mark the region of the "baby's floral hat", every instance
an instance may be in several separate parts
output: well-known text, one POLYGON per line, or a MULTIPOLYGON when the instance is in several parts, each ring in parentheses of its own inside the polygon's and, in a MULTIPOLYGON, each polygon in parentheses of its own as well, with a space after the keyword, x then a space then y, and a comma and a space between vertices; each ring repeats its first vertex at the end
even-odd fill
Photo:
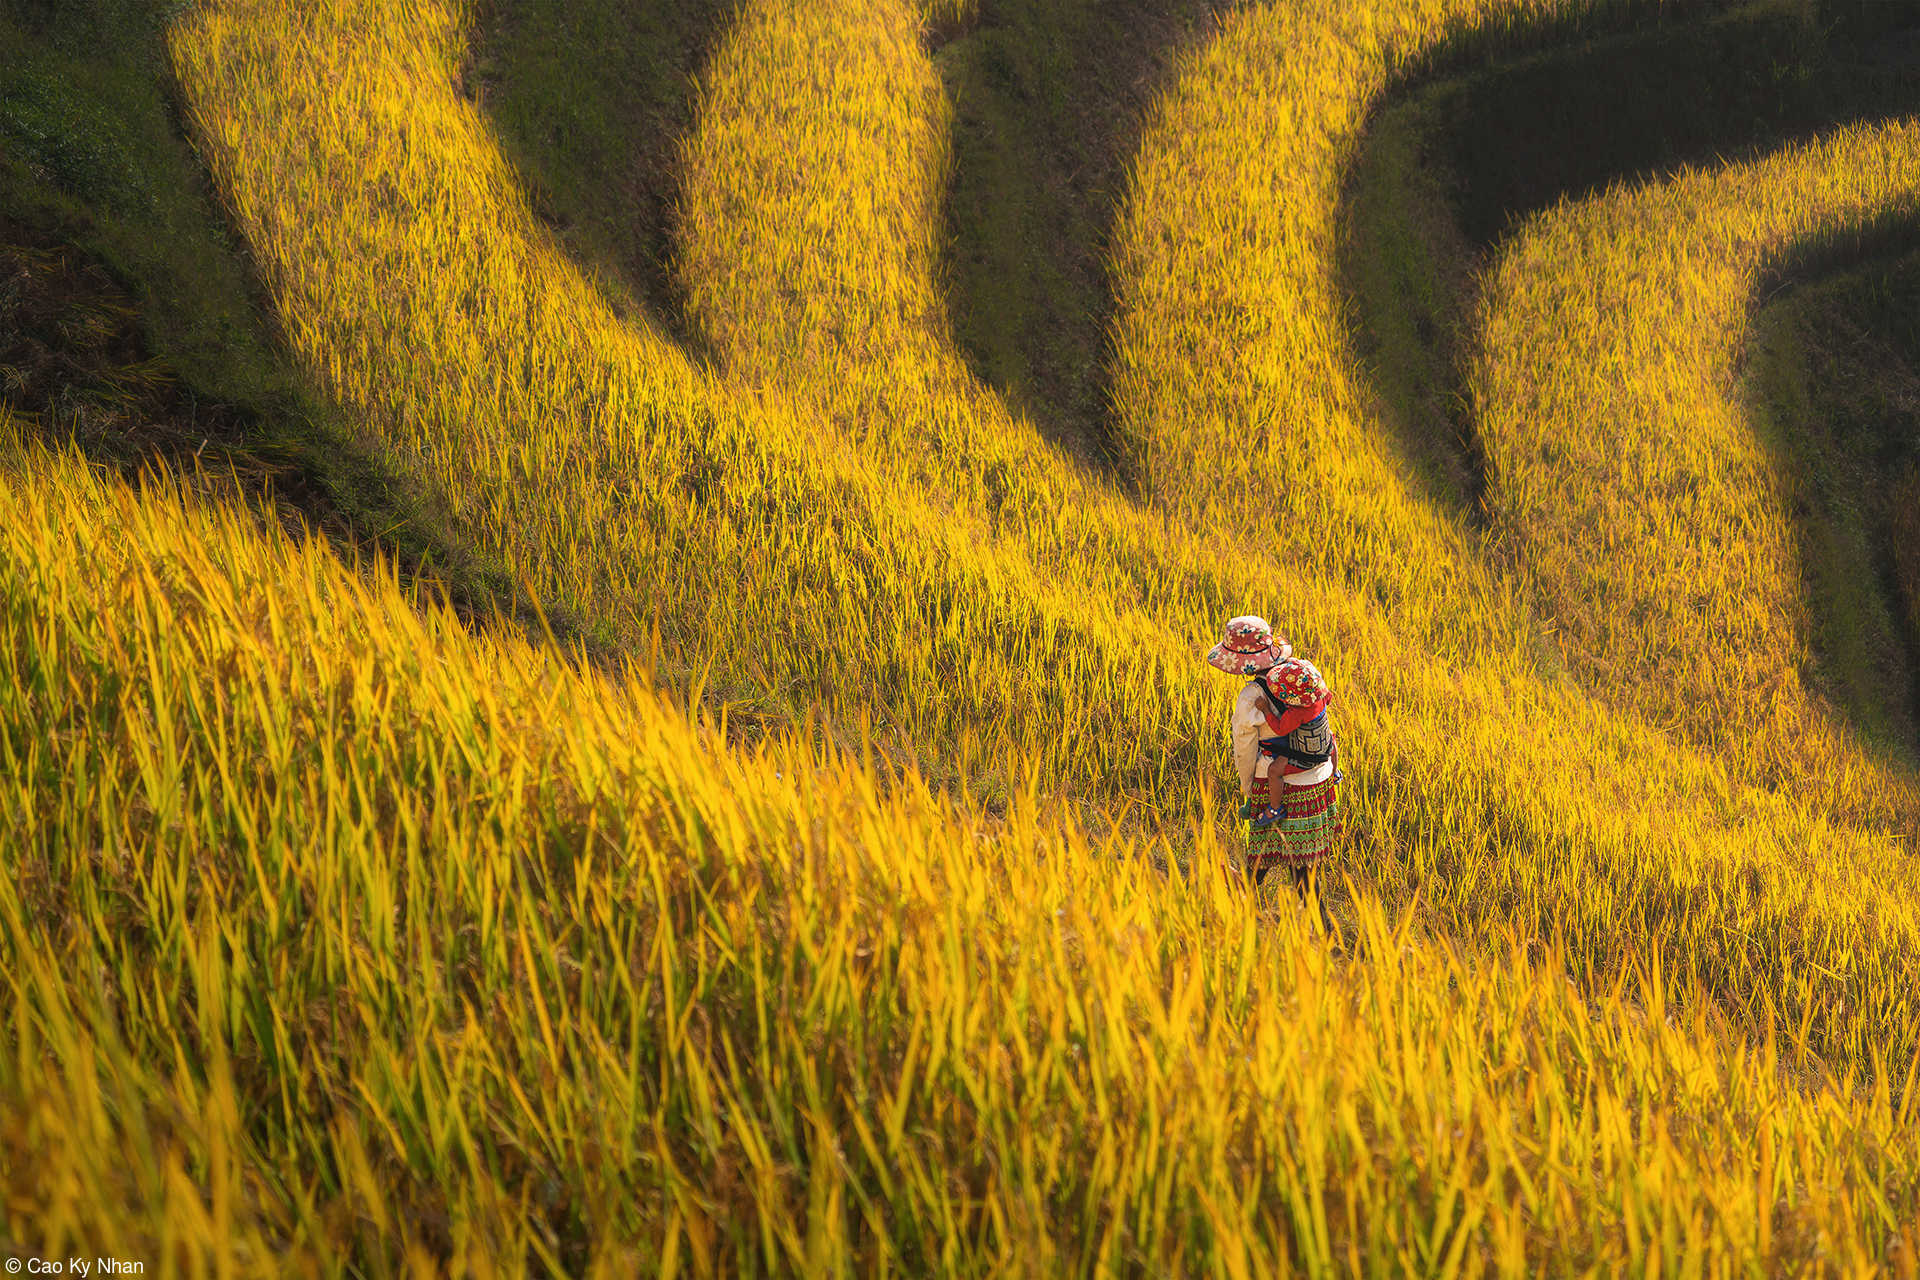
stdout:
POLYGON ((1226 625, 1223 639, 1210 650, 1205 659, 1209 664, 1228 674, 1241 675, 1264 671, 1290 657, 1293 648, 1284 635, 1276 637, 1265 619, 1256 616, 1246 615, 1233 618, 1226 625))
POLYGON ((1273 696, 1292 706, 1308 706, 1328 697, 1330 691, 1323 677, 1311 663, 1304 659, 1288 657, 1267 671, 1262 679, 1273 696))

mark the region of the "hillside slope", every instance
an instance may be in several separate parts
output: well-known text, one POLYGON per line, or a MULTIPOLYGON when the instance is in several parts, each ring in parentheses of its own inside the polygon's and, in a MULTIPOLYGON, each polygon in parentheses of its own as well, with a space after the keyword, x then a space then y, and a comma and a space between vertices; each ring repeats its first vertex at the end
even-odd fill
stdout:
POLYGON ((1356 359, 1339 261, 1346 171, 1380 96, 1453 60, 1572 38, 1582 6, 1245 7, 1167 57, 1111 230, 1113 467, 1008 403, 957 338, 941 227, 954 182, 953 105, 932 44, 993 15, 886 0, 740 4, 709 29, 688 108, 638 113, 661 213, 626 278, 593 274, 615 241, 567 233, 561 177, 592 167, 491 116, 472 31, 500 10, 333 0, 300 9, 236 0, 178 13, 166 33, 182 108, 294 371, 435 514, 435 536, 500 576, 532 626, 461 625, 380 562, 289 539, 246 486, 110 481, 7 430, 8 820, 19 832, 0 939, 15 979, 6 1085, 34 1121, 8 1133, 19 1167, 59 1159, 66 1181, 10 1185, 5 1230, 52 1248, 96 1230, 215 1269, 295 1254, 322 1268, 1073 1271, 1600 1270, 1898 1265, 1920 1194, 1911 1123, 1919 1045, 1912 765, 1859 750, 1814 688, 1782 676, 1751 717, 1752 674, 1811 641, 1790 587, 1792 526, 1733 388, 1740 327, 1769 258, 1904 217, 1916 185, 1910 123, 1881 124, 1561 205, 1515 229, 1490 273, 1471 349, 1487 498, 1478 513, 1436 491, 1356 359), (1221 680, 1197 661, 1226 615, 1272 615, 1333 679, 1348 777, 1336 941, 1236 879, 1221 680), (1654 651, 1670 678, 1613 690, 1570 658, 1567 637, 1613 662, 1654 651), (1782 727, 1824 733, 1811 783, 1771 738, 1782 727), (1606 430, 1619 447, 1581 471, 1541 464, 1606 430), (1632 588, 1643 605, 1582 624, 1576 607, 1632 588), (1650 520, 1666 553, 1634 560, 1614 545, 1650 520), (1688 264, 1641 282, 1636 261, 1688 264))

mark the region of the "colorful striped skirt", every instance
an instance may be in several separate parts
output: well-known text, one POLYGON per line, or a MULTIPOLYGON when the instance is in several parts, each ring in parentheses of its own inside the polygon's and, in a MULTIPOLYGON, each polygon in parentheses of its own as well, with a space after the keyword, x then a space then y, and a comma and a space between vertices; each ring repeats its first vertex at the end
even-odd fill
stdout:
POLYGON ((1307 787, 1284 786, 1285 815, 1275 822, 1257 825, 1272 813, 1264 794, 1264 781, 1256 782, 1256 797, 1250 805, 1251 816, 1256 825, 1252 828, 1246 855, 1247 872, 1270 866, 1303 867, 1314 865, 1329 853, 1334 839, 1342 829, 1337 793, 1339 774, 1307 787))

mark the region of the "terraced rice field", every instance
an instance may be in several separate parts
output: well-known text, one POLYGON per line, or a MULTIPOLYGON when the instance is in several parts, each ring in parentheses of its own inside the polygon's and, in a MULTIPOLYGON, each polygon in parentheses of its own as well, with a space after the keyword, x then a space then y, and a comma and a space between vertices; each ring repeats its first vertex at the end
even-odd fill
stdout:
MULTIPOLYGON (((1917 125, 1891 110, 1629 175, 1517 212, 1474 258, 1444 342, 1469 487, 1450 495, 1409 438, 1386 358, 1362 350, 1348 226, 1390 103, 1544 57, 1604 58, 1704 18, 1598 7, 1433 0, 1231 6, 1169 31, 1105 211, 1102 457, 1032 420, 957 339, 945 208, 970 107, 955 50, 1009 20, 963 0, 744 0, 713 20, 678 135, 648 141, 671 261, 625 285, 560 225, 474 83, 476 51, 534 11, 439 0, 223 1, 167 10, 161 32, 178 113, 285 359, 477 576, 508 584, 494 611, 452 607, 411 542, 316 535, 239 477, 180 462, 132 481, 47 438, 54 413, 0 401, 0 825, 3 841, 0 1241, 18 1257, 117 1256, 166 1274, 1913 1275, 1920 1264, 1920 910, 1916 744, 1862 715, 1897 679, 1832 680, 1828 597, 1802 562, 1818 514, 1747 377, 1747 343, 1782 275, 1865 268, 1902 241, 1920 186, 1917 125), (1348 826, 1327 892, 1335 933, 1241 875, 1225 718, 1234 687, 1199 661, 1227 616, 1270 616, 1335 687, 1348 826)), ((1821 31, 1826 11, 1761 4, 1710 19, 1760 30, 1821 31)), ((1889 636, 1915 585, 1894 540, 1876 602, 1889 636)), ((1865 540, 1899 528, 1914 486, 1877 454, 1887 496, 1865 540)), ((24 125, 0 138, 56 176, 24 125)))

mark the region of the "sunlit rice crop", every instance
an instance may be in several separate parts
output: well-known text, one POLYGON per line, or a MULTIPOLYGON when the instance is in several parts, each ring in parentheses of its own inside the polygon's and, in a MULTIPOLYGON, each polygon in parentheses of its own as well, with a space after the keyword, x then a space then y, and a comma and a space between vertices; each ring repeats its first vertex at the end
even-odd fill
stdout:
POLYGON ((1518 948, 1460 956, 1360 902, 1357 960, 1334 960, 1293 909, 1253 903, 1205 857, 1192 878, 1165 878, 1126 844, 1095 849, 1029 797, 987 826, 936 802, 913 777, 883 797, 862 765, 787 741, 743 759, 648 695, 576 672, 521 642, 476 640, 439 610, 417 611, 380 564, 356 573, 235 508, 157 481, 142 494, 10 438, 4 443, 6 822, 23 837, 0 893, 0 939, 12 1040, 0 1062, 8 1219, 45 1253, 85 1247, 221 1274, 372 1271, 388 1265, 680 1272, 1210 1268, 1261 1276, 1337 1263, 1362 1269, 1706 1268, 1716 1274, 1824 1257, 1853 1269, 1887 1253, 1920 1206, 1911 1088, 1801 1090, 1765 1043, 1746 1048, 1710 1015, 1669 1018, 1656 979, 1578 995, 1554 955, 1518 948))
POLYGON ((647 322, 621 322, 533 218, 477 107, 453 91, 466 13, 454 4, 232 2, 183 15, 172 38, 187 114, 297 358, 452 514, 458 535, 627 665, 620 681, 501 632, 476 639, 369 564, 360 572, 163 480, 138 495, 7 437, 0 543, 9 624, 7 822, 26 832, 0 899, 14 1029, 0 1082, 21 1103, 6 1168, 59 1167, 59 1178, 8 1181, 6 1210, 57 1249, 86 1236, 272 1270, 281 1251, 341 1274, 401 1264, 677 1271, 919 1272, 1740 1271, 1911 1260, 1920 906, 1899 825, 1914 786, 1822 726, 1822 784, 1782 786, 1764 735, 1825 720, 1762 675, 1805 647, 1764 472, 1728 391, 1751 274, 1768 254, 1853 229, 1909 199, 1905 133, 1889 128, 1556 211, 1521 235, 1490 281, 1477 394, 1495 472, 1490 537, 1435 509, 1408 480, 1348 350, 1331 258, 1340 173, 1371 103, 1410 58, 1562 9, 1471 4, 1248 7, 1187 53, 1149 119, 1115 234, 1114 402, 1144 493, 1078 469, 977 381, 953 348, 937 283, 948 110, 922 41, 927 12, 901 0, 743 3, 707 63, 683 167, 680 270, 710 371, 647 322), (1344 954, 1231 881, 1223 680, 1196 661, 1228 614, 1272 616, 1332 679, 1348 777, 1344 954), (1616 385, 1615 453, 1577 469, 1534 462, 1574 450, 1616 385), (1622 699, 1587 657, 1674 666, 1671 683, 1622 699), (1583 608, 1631 582, 1646 599, 1623 620, 1583 608), (940 797, 936 783, 1004 797, 1005 817, 940 797), (1744 630, 1693 598, 1696 586, 1741 602, 1744 630), (646 688, 707 691, 704 722, 646 688), (1665 549, 1620 550, 1646 524, 1665 549))
POLYGON ((1505 536, 1503 552, 1543 605, 1584 682, 1650 722, 1670 726, 1785 787, 1823 793, 1851 818, 1912 820, 1920 811, 1913 778, 1872 762, 1807 684, 1814 628, 1794 544, 1793 477, 1744 407, 1734 376, 1762 272, 1817 253, 1911 207, 1920 193, 1920 129, 1904 121, 1876 128, 1858 127, 1748 163, 1700 171, 1542 214, 1517 233, 1484 294, 1471 392, 1493 470, 1487 505, 1505 536))
MULTIPOLYGON (((714 636, 755 637, 758 667, 726 671, 745 704, 785 699, 870 716, 925 757, 999 769, 1004 778, 1030 760, 1051 786, 1090 761, 1099 785, 1080 792, 1110 812, 1134 808, 1169 825, 1205 812, 1205 772, 1222 753, 1217 683, 1192 660, 1222 615, 1253 604, 1281 616, 1343 690, 1342 720, 1355 769, 1356 869, 1396 887, 1419 884, 1446 921, 1467 933, 1523 923, 1543 936, 1564 931, 1585 972, 1615 971, 1623 937, 1641 937, 1663 954, 1678 994, 1691 979, 1750 1018, 1770 1007, 1808 1023, 1817 1045, 1903 1057, 1914 1044, 1905 984, 1915 916, 1899 886, 1910 863, 1873 830, 1835 829, 1820 809, 1746 790, 1713 761, 1676 749, 1649 778, 1643 731, 1630 719, 1541 681, 1532 628, 1468 541, 1414 501, 1383 454, 1353 422, 1349 519, 1314 538, 1317 516, 1297 509, 1295 541, 1320 551, 1286 556, 1230 549, 1244 526, 1141 509, 1071 472, 974 386, 936 338, 904 322, 894 349, 863 311, 765 311, 763 323, 799 331, 766 348, 770 373, 797 390, 732 393, 701 376, 647 374, 685 364, 648 331, 629 332, 599 307, 535 233, 469 105, 451 95, 452 18, 407 19, 347 6, 310 10, 291 30, 279 12, 241 7, 200 17, 180 34, 181 68, 245 224, 265 238, 259 255, 303 313, 331 307, 335 329, 309 326, 310 359, 423 459, 525 458, 525 466, 431 471, 495 547, 550 600, 596 615, 633 643, 656 617, 685 662, 712 664, 714 636), (913 451, 880 448, 866 458, 824 388, 842 384, 863 414, 921 420, 933 454, 953 464, 928 475, 913 451), (463 313, 438 293, 446 263, 485 279, 500 257, 541 264, 535 309, 519 311, 521 290, 463 313), (409 149, 414 112, 444 123, 468 168, 502 175, 485 185, 438 184, 437 151, 409 149), (402 223, 376 217, 383 201, 426 181, 433 218, 402 223), (318 205, 305 166, 342 171, 357 156, 375 164, 318 205), (859 399, 869 372, 901 374, 913 399, 859 399), (408 306, 385 306, 393 332, 356 328, 376 298, 412 291, 408 306), (432 374, 425 388, 386 374, 390 346, 432 374), (312 147, 290 155, 265 143, 295 120, 312 147), (236 93, 256 64, 280 68, 271 91, 236 93), (489 343, 532 349, 532 355, 487 362, 489 343)), ((707 73, 715 129, 744 111, 737 171, 703 222, 702 162, 690 161, 690 258, 734 265, 734 283, 690 283, 752 296, 804 295, 805 274, 758 295, 758 276, 839 266, 841 290, 865 290, 872 314, 906 316, 932 297, 927 255, 868 245, 856 218, 820 215, 832 192, 893 190, 923 210, 927 186, 867 180, 901 162, 893 139, 925 137, 908 124, 872 129, 872 114, 938 111, 924 81, 904 95, 869 61, 910 58, 899 39, 905 10, 746 8, 707 73), (794 85, 865 105, 811 115, 794 85), (782 256, 753 209, 808 253, 782 256), (777 70, 826 59, 815 82, 777 70), (846 28, 851 13, 882 24, 873 38, 846 28), (710 235, 735 235, 730 255, 699 246, 710 235)), ((1253 59, 1288 29, 1235 24, 1206 57, 1253 59)), ((1175 131, 1172 119, 1149 131, 1146 154, 1179 143, 1245 155, 1244 137, 1175 131)), ((1233 264, 1225 279, 1258 285, 1261 261, 1233 264)), ((1187 85, 1174 94, 1228 91, 1246 78, 1187 85)), ((1270 295, 1331 307, 1326 290, 1270 295)), ((1349 32, 1378 62, 1393 48, 1349 32)))

